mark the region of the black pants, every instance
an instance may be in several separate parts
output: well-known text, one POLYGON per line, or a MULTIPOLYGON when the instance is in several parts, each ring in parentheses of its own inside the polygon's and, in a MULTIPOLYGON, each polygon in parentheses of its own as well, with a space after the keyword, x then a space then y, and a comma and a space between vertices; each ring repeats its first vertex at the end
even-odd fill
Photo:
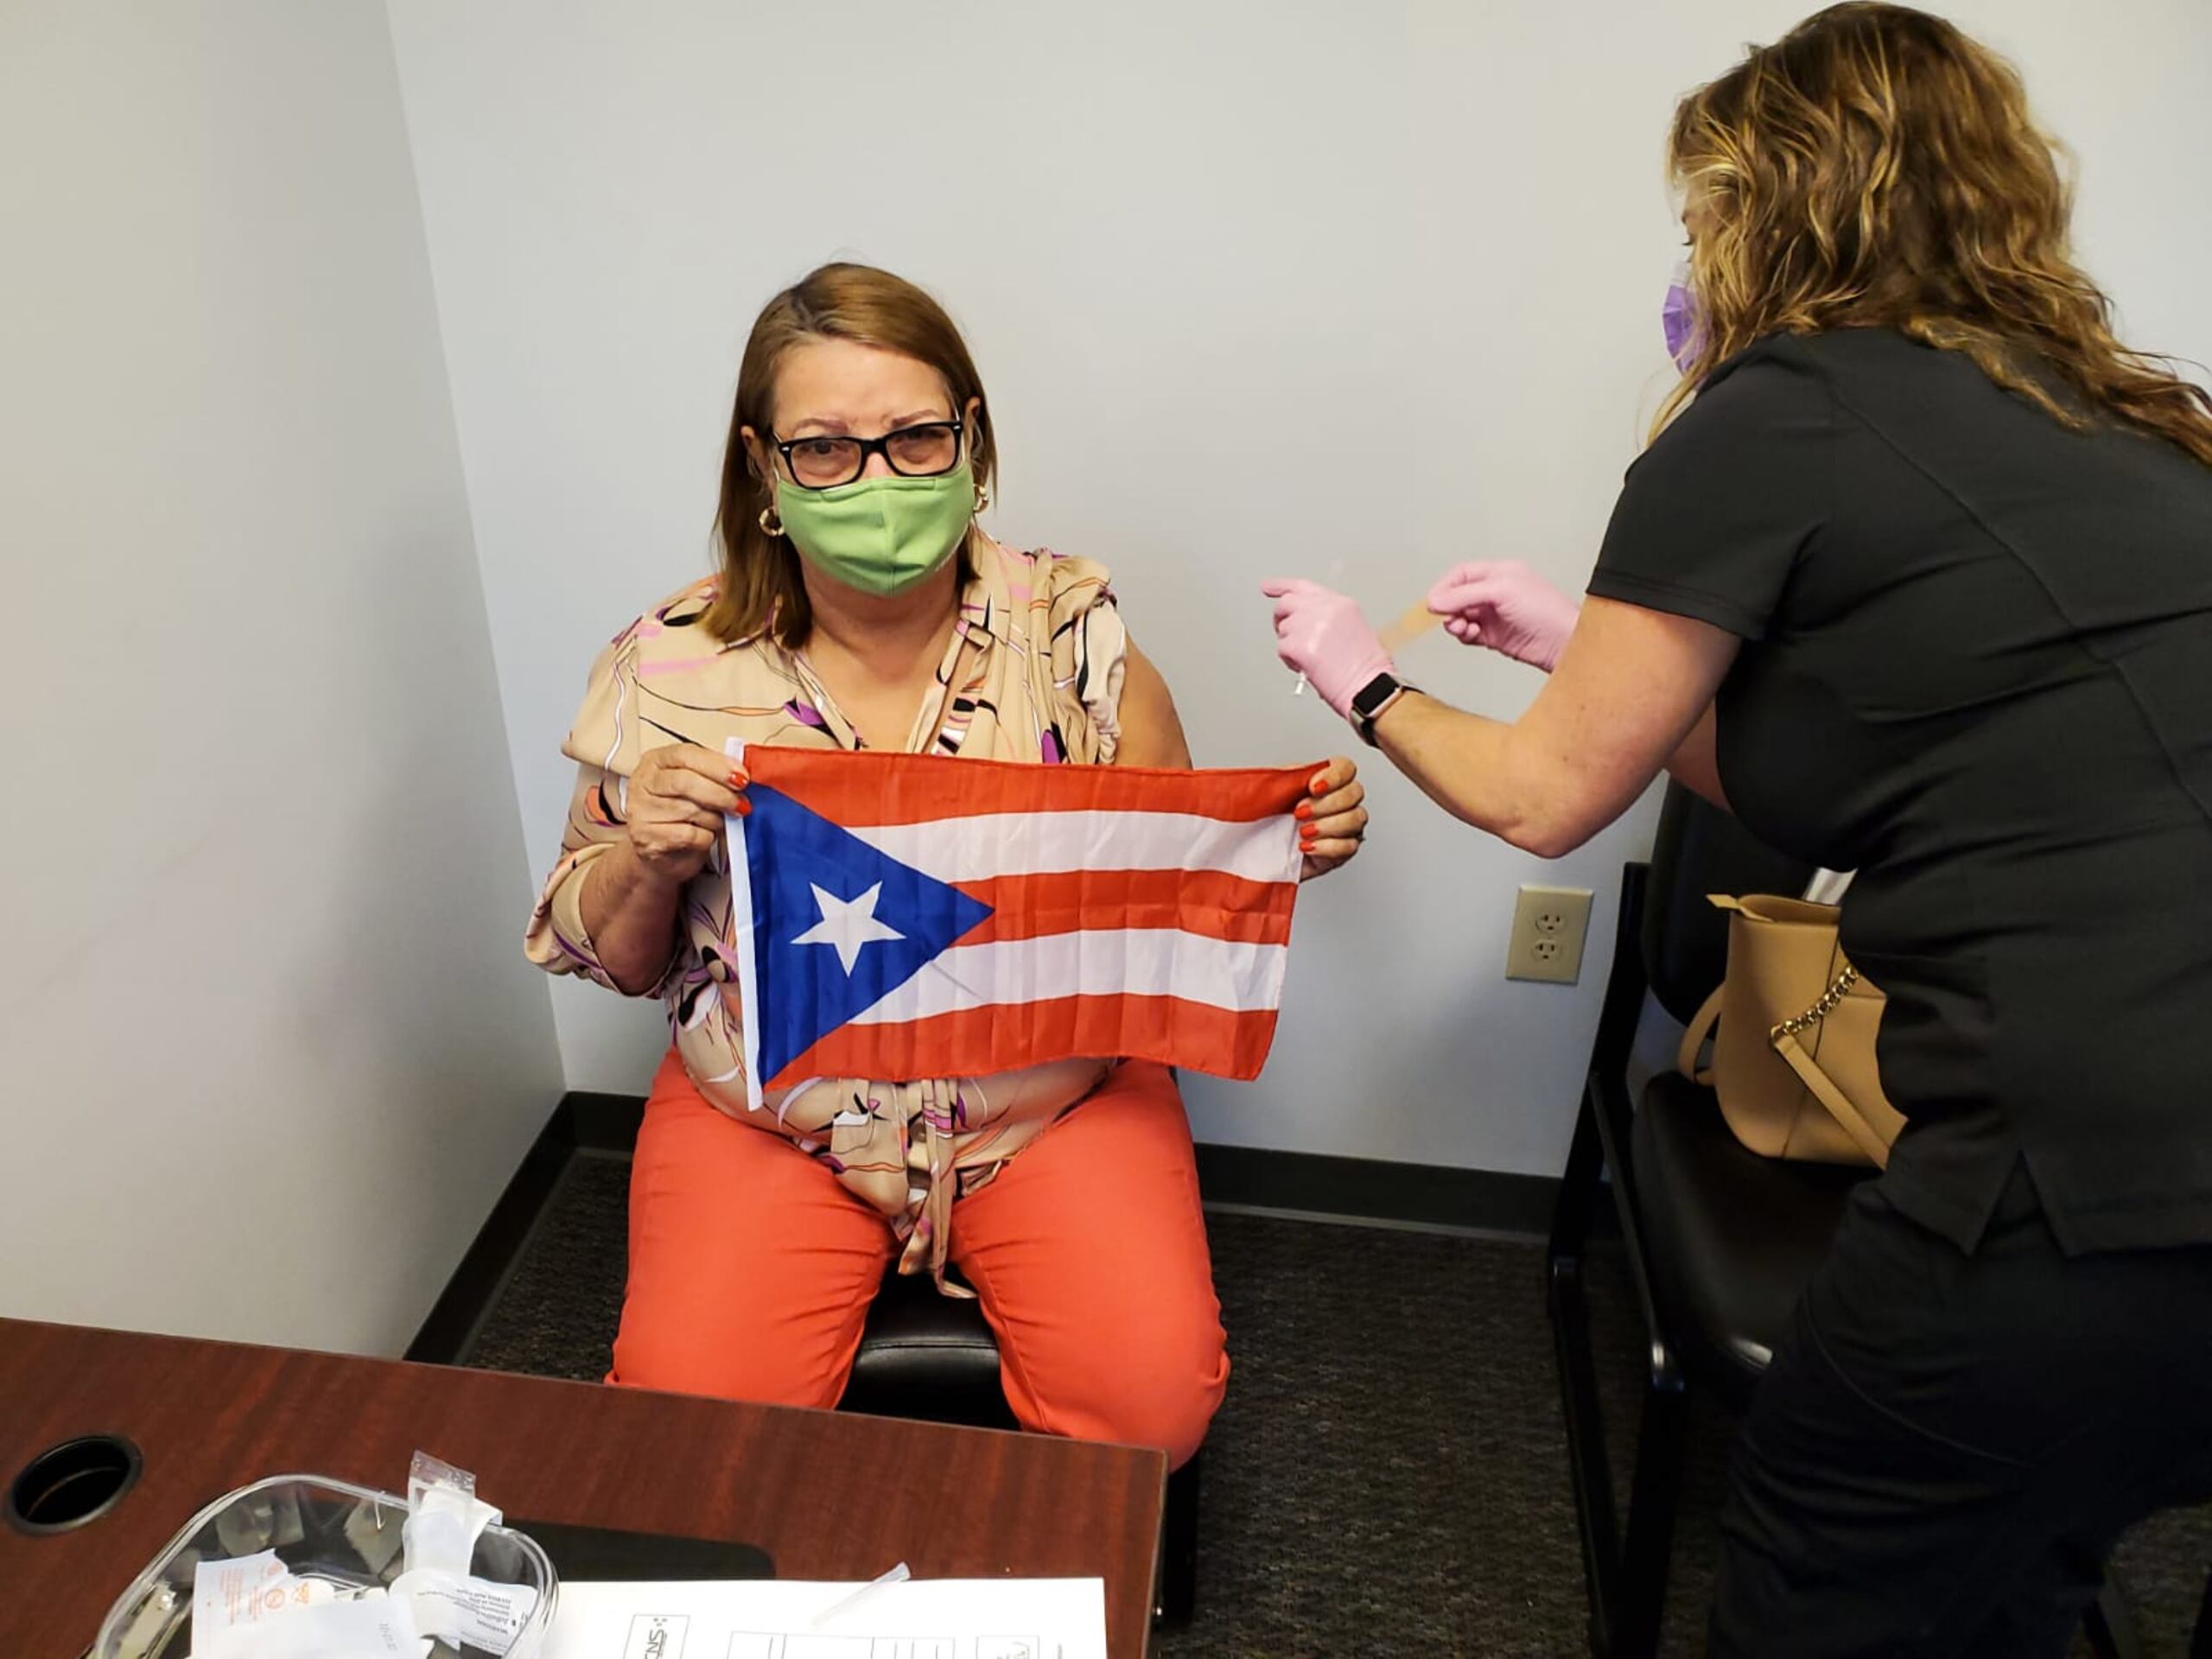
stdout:
POLYGON ((1741 1433, 1723 1519, 1724 1554, 1709 1636, 1710 1654, 1805 1659, 1853 1655, 2063 1656, 2120 1531, 2158 1508, 2212 1499, 2212 1246, 2076 1257, 2059 1253, 2024 1171, 2016 1176, 1980 1249, 1971 1257, 1898 1213, 1874 1182, 1856 1193, 1830 1260, 1809 1287, 1741 1433))

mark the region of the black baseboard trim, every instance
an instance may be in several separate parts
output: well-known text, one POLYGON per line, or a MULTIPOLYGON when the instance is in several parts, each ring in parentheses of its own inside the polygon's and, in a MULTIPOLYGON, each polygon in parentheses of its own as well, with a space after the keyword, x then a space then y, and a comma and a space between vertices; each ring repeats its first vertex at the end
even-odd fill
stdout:
POLYGON ((1559 1182, 1554 1178, 1202 1142, 1195 1147, 1201 1198, 1210 1204, 1402 1224, 1460 1229, 1541 1237, 1548 1230, 1559 1182))
POLYGON ((645 1097, 596 1091, 570 1091, 563 1097, 560 1109, 569 1112, 575 1144, 579 1148, 627 1154, 632 1151, 643 1117, 645 1097))
MULTIPOLYGON (((1547 1232, 1559 1182, 1552 1178, 1201 1142, 1195 1148, 1202 1200, 1210 1204, 1348 1220, 1465 1230, 1540 1238, 1547 1232)), ((644 1097, 595 1091, 569 1091, 557 1103, 407 1350, 408 1361, 457 1364, 570 1161, 580 1153, 626 1154, 632 1150, 643 1115, 644 1097)))
MULTIPOLYGON (((1326 1216, 1542 1236, 1547 1233, 1558 1181, 1553 1178, 1202 1142, 1195 1147, 1202 1198, 1209 1203, 1304 1212, 1326 1216)), ((579 1148, 628 1154, 632 1149, 644 1112, 645 1097, 599 1091, 569 1091, 556 1113, 566 1116, 571 1145, 579 1148)))

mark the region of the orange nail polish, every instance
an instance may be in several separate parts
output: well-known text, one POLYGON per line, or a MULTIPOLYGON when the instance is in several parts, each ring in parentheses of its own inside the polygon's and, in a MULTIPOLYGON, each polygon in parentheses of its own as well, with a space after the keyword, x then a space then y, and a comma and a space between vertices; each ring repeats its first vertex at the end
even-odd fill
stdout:
POLYGON ((749 785, 749 777, 743 770, 733 769, 728 775, 728 782, 731 788, 742 791, 749 785))
POLYGON ((1313 804, 1311 801, 1300 801, 1294 809, 1294 817, 1300 820, 1310 819, 1313 814, 1313 804))

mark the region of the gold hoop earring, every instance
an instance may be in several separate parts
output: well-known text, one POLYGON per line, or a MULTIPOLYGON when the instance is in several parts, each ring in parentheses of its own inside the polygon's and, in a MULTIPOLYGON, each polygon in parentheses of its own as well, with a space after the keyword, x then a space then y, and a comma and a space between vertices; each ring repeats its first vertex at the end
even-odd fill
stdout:
POLYGON ((973 512, 980 514, 989 507, 991 499, 987 488, 979 484, 976 488, 973 512))
POLYGON ((765 534, 772 538, 783 537, 785 533, 785 527, 779 516, 771 520, 776 511, 772 505, 762 509, 758 519, 760 527, 765 534))

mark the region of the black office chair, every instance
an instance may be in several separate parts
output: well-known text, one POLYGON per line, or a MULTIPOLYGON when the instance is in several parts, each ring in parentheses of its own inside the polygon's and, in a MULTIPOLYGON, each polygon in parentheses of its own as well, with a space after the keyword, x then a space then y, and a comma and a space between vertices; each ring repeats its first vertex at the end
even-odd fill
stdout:
MULTIPOLYGON (((841 1410, 1007 1429, 1018 1427, 1002 1393, 996 1341, 976 1301, 944 1297, 925 1275, 901 1276, 894 1269, 887 1277, 871 1309, 841 1410)), ((1171 1624, 1187 1621, 1194 1607, 1201 1452, 1168 1477, 1165 1502, 1156 1618, 1171 1624)))
MULTIPOLYGON (((1726 970, 1726 917, 1706 903, 1708 893, 1800 893, 1813 870, 1760 845, 1735 822, 1676 785, 1668 791, 1649 863, 1624 870, 1613 964, 1554 1215, 1548 1253, 1548 1289, 1590 1610, 1589 1647, 1597 1659, 1644 1659, 1656 1649, 1681 1480, 1690 1389, 1702 1388, 1739 1415, 1748 1406, 1802 1287, 1827 1255, 1850 1193, 1869 1171, 1764 1159, 1745 1149, 1726 1128, 1711 1091, 1669 1070, 1649 1081, 1640 1105, 1630 1101, 1625 1072, 1648 990, 1675 1019, 1686 1023, 1726 970), (1618 1524, 1599 1403, 1584 1276, 1585 1252, 1607 1173, 1649 1349, 1625 1532, 1618 1524)), ((2125 1599, 2111 1581, 2085 1627, 2100 1655, 2125 1659, 2139 1650, 2125 1599)))

